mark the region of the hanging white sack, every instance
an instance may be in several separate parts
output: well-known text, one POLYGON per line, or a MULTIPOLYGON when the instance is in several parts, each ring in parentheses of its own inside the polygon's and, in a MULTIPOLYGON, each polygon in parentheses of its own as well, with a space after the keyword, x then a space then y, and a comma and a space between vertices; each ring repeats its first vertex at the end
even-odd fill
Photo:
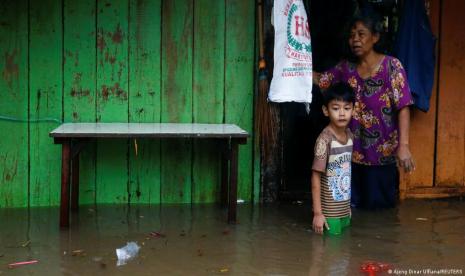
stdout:
POLYGON ((273 76, 268 97, 269 101, 274 102, 292 102, 311 103, 312 97, 312 50, 309 25, 304 5, 302 0, 274 0, 273 17, 275 33, 274 62, 273 76))

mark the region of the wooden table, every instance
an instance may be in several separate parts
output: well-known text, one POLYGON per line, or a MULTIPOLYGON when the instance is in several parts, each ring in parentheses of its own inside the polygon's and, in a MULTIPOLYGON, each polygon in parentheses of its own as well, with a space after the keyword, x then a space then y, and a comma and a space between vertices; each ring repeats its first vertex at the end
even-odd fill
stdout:
POLYGON ((72 210, 78 210, 79 186, 79 153, 86 143, 93 139, 126 138, 166 138, 214 139, 223 141, 221 149, 222 155, 221 202, 228 205, 228 223, 236 223, 237 191, 238 149, 238 144, 246 144, 249 134, 234 124, 193 124, 171 123, 65 123, 49 133, 54 139, 54 143, 62 145, 61 191, 60 212, 60 227, 69 227, 69 218, 70 206, 72 210))

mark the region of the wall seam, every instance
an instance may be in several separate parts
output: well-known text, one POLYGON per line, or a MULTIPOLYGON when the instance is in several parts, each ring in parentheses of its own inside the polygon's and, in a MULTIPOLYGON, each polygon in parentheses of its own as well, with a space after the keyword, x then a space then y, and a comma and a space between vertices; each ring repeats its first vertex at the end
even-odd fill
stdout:
MULTIPOLYGON (((131 25, 131 0, 127 0, 127 6, 128 12, 127 21, 128 19, 127 26, 127 97, 128 101, 127 112, 128 112, 127 117, 127 122, 130 123, 130 71, 131 67, 130 60, 131 49, 130 45, 131 25)), ((126 156, 127 166, 127 202, 129 207, 131 201, 131 171, 130 162, 131 142, 131 138, 127 138, 127 152, 126 156)))
MULTIPOLYGON (((191 76, 191 123, 195 123, 194 97, 194 88, 195 82, 194 84, 195 79, 194 75, 195 75, 195 37, 195 0, 192 0, 192 53, 191 76)), ((195 184, 194 173, 195 147, 195 143, 192 138, 190 138, 191 152, 191 159, 190 170, 191 182, 190 203, 192 204, 194 201, 194 194, 195 184)))
MULTIPOLYGON (((95 26, 94 28, 95 32, 95 77, 94 100, 94 110, 95 122, 98 122, 98 96, 99 98, 98 91, 98 31, 99 33, 98 26, 98 1, 95 1, 95 13, 94 11, 95 16, 94 20, 95 26)), ((98 204, 97 203, 97 192, 98 194, 97 185, 97 172, 98 174, 97 165, 97 161, 98 143, 96 139, 94 142, 95 147, 94 148, 93 160, 94 162, 94 205, 98 204)))
POLYGON ((31 82, 30 73, 30 51, 31 39, 30 35, 31 31, 30 16, 31 18, 30 5, 30 0, 28 0, 27 3, 27 60, 27 77, 28 81, 27 90, 27 120, 28 118, 27 127, 27 136, 28 160, 27 189, 27 207, 30 208, 31 200, 30 196, 31 196, 30 192, 31 172, 31 156, 30 152, 31 150, 31 138, 30 131, 31 133, 30 124, 30 100, 31 94, 30 96, 31 85, 30 80, 31 82))
MULTIPOLYGON (((162 113, 163 105, 163 51, 163 32, 164 12, 163 14, 164 6, 164 0, 161 0, 160 10, 160 51, 161 55, 160 62, 160 81, 159 79, 160 87, 160 92, 159 90, 160 98, 159 120, 160 124, 163 120, 162 116, 163 112, 162 113)), ((159 175, 159 182, 160 186, 159 191, 159 203, 162 204, 162 198, 163 200, 162 193, 163 189, 162 180, 162 166, 161 166, 163 158, 162 149, 163 142, 164 141, 160 140, 159 147, 159 153, 160 161, 158 165, 160 174, 159 175)))
POLYGON ((438 143, 438 137, 439 131, 438 133, 439 119, 439 105, 440 101, 439 100, 440 84, 441 52, 441 46, 442 24, 443 0, 439 0, 439 5, 438 28, 437 51, 437 55, 436 59, 437 63, 436 82, 436 102, 435 119, 434 142, 434 147, 433 168, 433 172, 432 187, 436 187, 437 167, 437 161, 438 153, 437 155, 438 143))

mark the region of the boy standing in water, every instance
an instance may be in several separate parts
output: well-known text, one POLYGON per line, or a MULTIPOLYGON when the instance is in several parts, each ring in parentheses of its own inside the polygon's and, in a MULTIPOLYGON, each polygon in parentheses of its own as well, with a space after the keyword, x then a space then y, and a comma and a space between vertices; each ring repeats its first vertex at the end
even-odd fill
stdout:
POLYGON ((342 233, 342 229, 350 225, 351 211, 350 207, 351 189, 351 165, 353 141, 353 137, 348 127, 354 108, 355 97, 352 89, 348 84, 342 83, 337 83, 328 88, 323 94, 323 112, 325 116, 329 117, 329 125, 324 129, 316 140, 312 170, 312 188, 313 210, 314 214, 313 221, 313 228, 316 233, 321 234, 326 231, 332 235, 337 235, 342 233))

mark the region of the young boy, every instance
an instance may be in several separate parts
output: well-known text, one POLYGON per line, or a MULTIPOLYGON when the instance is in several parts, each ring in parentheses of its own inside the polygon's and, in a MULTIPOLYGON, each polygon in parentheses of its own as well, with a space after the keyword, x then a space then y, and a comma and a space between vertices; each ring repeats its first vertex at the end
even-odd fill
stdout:
POLYGON ((350 225, 351 209, 350 211, 351 177, 351 162, 353 142, 352 134, 347 127, 350 121, 354 107, 355 97, 352 89, 347 83, 337 83, 326 90, 323 94, 323 112, 325 116, 329 117, 329 125, 324 129, 316 140, 314 158, 312 169, 312 188, 313 210, 314 214, 313 223, 315 233, 322 234, 326 229, 329 234, 336 235, 341 234, 342 229, 350 225))

